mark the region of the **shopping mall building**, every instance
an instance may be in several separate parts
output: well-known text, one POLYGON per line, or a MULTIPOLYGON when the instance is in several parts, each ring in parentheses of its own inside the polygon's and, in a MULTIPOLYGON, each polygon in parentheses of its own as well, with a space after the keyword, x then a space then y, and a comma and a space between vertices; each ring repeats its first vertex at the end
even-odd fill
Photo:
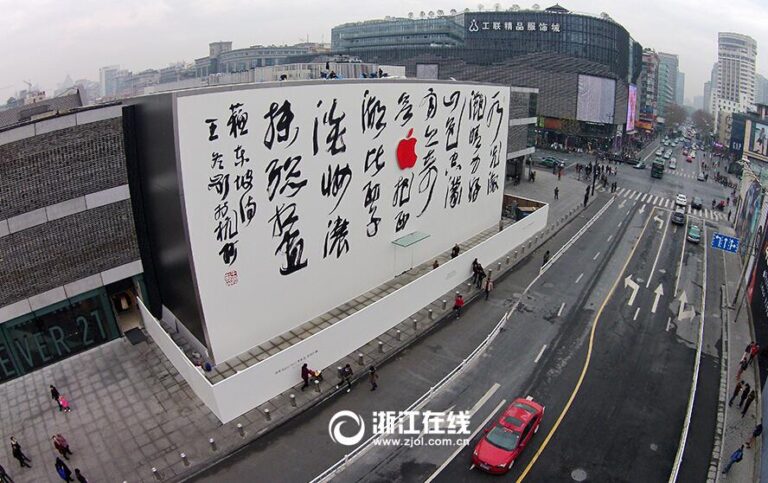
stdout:
POLYGON ((556 144, 577 148, 620 148, 621 136, 633 131, 637 112, 637 82, 642 66, 642 46, 632 38, 625 28, 605 14, 595 16, 571 12, 557 5, 543 10, 478 11, 435 15, 431 12, 422 18, 391 18, 339 25, 332 30, 332 52, 353 55, 364 61, 405 66, 408 78, 468 80, 497 83, 539 89, 531 112, 538 112, 537 129, 531 131, 532 141, 541 146, 556 144))

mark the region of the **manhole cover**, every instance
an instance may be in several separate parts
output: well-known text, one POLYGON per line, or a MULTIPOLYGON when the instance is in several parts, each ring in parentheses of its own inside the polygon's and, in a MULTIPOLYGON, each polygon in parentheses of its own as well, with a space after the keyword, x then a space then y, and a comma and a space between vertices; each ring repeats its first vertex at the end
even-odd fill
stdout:
POLYGON ((658 445, 654 443, 650 445, 650 449, 655 452, 658 450, 658 445))
POLYGON ((586 480, 587 476, 587 474, 585 470, 581 469, 576 469, 572 471, 571 476, 574 481, 581 482, 586 480))

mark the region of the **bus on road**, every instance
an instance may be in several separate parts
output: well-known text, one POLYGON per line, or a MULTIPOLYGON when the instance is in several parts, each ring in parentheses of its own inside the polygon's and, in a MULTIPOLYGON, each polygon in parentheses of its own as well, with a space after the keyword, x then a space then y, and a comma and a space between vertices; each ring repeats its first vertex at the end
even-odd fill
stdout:
POLYGON ((656 158, 653 162, 651 168, 651 177, 661 179, 663 175, 665 166, 664 160, 660 158, 656 158))

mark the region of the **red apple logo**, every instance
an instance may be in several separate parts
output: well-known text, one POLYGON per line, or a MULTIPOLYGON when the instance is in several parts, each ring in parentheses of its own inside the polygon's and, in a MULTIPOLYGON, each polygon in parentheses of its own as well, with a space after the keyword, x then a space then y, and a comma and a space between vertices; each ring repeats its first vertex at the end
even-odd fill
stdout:
POLYGON ((415 149, 417 139, 412 137, 413 131, 411 127, 405 139, 400 140, 397 147, 396 154, 398 164, 401 170, 411 168, 416 164, 417 156, 415 149))

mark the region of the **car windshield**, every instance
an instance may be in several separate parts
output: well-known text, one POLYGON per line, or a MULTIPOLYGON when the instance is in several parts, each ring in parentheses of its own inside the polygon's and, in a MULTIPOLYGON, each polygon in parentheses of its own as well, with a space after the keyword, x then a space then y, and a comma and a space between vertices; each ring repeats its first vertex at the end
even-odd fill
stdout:
POLYGON ((486 439, 493 445, 504 450, 511 451, 515 449, 520 436, 519 433, 509 430, 500 426, 496 426, 488 433, 486 439))

